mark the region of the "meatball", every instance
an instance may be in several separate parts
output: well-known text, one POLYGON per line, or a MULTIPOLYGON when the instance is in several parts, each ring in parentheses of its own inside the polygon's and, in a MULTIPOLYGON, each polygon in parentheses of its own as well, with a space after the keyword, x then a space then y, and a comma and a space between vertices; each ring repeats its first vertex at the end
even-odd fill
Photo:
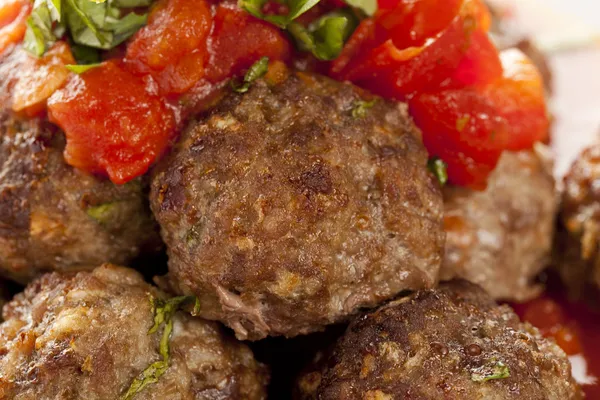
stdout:
POLYGON ((142 276, 132 270, 111 265, 105 265, 92 271, 66 274, 53 273, 45 275, 32 283, 10 303, 3 308, 5 321, 0 326, 0 397, 20 400, 37 399, 195 399, 264 399, 268 375, 265 367, 254 360, 252 352, 244 345, 227 336, 216 323, 194 318, 182 311, 176 313, 155 332, 149 330, 160 316, 157 299, 165 301, 166 295, 143 281, 142 276), (163 366, 165 347, 164 338, 166 338, 167 368, 163 366), (142 371, 152 371, 143 379, 142 371), (171 325, 171 334, 163 332, 171 325), (136 379, 148 385, 140 387, 136 379))
POLYGON ((319 330, 328 324, 343 320, 362 307, 372 307, 403 290, 431 287, 436 283, 443 250, 442 198, 437 181, 427 170, 427 154, 418 131, 408 115, 406 104, 388 102, 370 95, 351 85, 296 71, 281 83, 271 86, 265 81, 257 81, 247 94, 230 94, 210 115, 190 125, 172 151, 157 167, 151 184, 151 207, 159 223, 168 252, 170 285, 179 293, 196 295, 201 299, 203 317, 219 320, 234 329, 238 338, 255 340, 270 335, 293 336, 319 330))
POLYGON ((328 400, 339 399, 385 400, 400 399, 455 399, 486 400, 517 399, 573 400, 582 398, 581 392, 571 375, 570 363, 562 350, 554 343, 545 339, 531 325, 521 323, 515 313, 507 306, 499 306, 479 287, 465 281, 453 281, 433 290, 423 290, 411 296, 393 302, 352 322, 329 356, 324 357, 298 380, 296 398, 328 400))
POLYGON ((63 134, 47 122, 38 118, 30 119, 21 119, 13 115, 10 109, 10 92, 13 87, 24 50, 17 48, 0 61, 0 105, 0 211, 0 274, 22 282, 26 282, 43 271, 53 270, 64 271, 98 266, 104 262, 127 263, 139 254, 156 250, 160 245, 158 230, 149 209, 146 191, 140 179, 122 186, 86 174, 67 165, 62 154, 65 145, 63 134))
POLYGON ((535 283, 535 278, 548 264, 552 247, 555 214, 557 210, 557 202, 550 162, 543 145, 536 145, 535 151, 504 152, 484 191, 476 191, 460 187, 449 186, 444 189, 445 209, 444 223, 447 234, 446 253, 441 272, 442 279, 447 280, 457 276, 481 285, 493 298, 521 302, 535 297, 543 288, 535 283))
POLYGON ((586 283, 590 283, 600 289, 600 142, 584 150, 574 163, 564 179, 564 189, 559 220, 559 230, 557 236, 556 257, 559 270, 563 279, 574 294, 581 293, 586 283))

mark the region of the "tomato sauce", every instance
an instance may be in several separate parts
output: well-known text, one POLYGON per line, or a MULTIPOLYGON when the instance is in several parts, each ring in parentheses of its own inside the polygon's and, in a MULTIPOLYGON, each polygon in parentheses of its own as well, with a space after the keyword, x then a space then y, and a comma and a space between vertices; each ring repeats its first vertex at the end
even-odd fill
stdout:
MULTIPOLYGON (((529 322, 538 328, 544 336, 552 338, 565 352, 571 361, 574 377, 582 387, 587 399, 593 400, 600 399, 600 310, 583 301, 570 301, 567 297, 565 289, 556 283, 559 279, 553 279, 547 291, 539 298, 525 304, 518 304, 513 307, 522 320, 529 322)), ((598 293, 594 293, 593 298, 598 298, 598 293)))

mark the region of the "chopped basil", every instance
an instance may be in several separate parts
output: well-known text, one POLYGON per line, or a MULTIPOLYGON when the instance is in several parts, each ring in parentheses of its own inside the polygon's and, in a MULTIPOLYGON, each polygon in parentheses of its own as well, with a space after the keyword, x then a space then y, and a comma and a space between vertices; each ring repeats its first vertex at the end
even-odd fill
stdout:
POLYGON ((242 85, 238 87, 234 87, 234 90, 239 93, 244 93, 248 91, 252 83, 263 76, 267 73, 268 69, 269 57, 262 57, 259 61, 255 62, 248 70, 245 75, 242 85))
POLYGON ((74 57, 78 64, 84 64, 82 65, 91 64, 96 64, 100 62, 101 58, 98 50, 88 46, 78 45, 72 45, 71 50, 74 57))
POLYGON ((68 32, 72 41, 76 44, 104 50, 113 48, 127 39, 143 26, 147 20, 147 14, 139 14, 126 11, 130 8, 148 6, 151 0, 35 0, 32 13, 28 19, 24 47, 34 55, 41 56, 59 39, 68 32))
POLYGON ((262 11, 263 6, 266 4, 267 0, 239 0, 238 6, 254 16, 269 22, 283 29, 284 29, 294 20, 319 3, 320 0, 288 0, 286 3, 289 8, 288 14, 284 16, 276 15, 265 15, 262 11))
POLYGON ((360 118, 364 118, 367 114, 367 110, 371 108, 375 105, 376 101, 376 99, 374 99, 370 101, 361 100, 356 102, 353 109, 352 110, 352 117, 356 118, 356 119, 360 118))
MULTIPOLYGON (((96 64, 76 65, 66 65, 66 68, 73 72, 77 74, 81 74, 89 70, 90 69, 95 68, 101 65, 101 63, 96 63, 96 64)), ((90 214, 90 210, 88 210, 88 215, 90 214)))
POLYGON ((477 382, 486 382, 491 380, 500 379, 504 379, 510 377, 510 372, 509 367, 502 362, 493 360, 490 364, 484 365, 472 371, 471 377, 472 381, 477 382))
POLYGON ((298 23, 292 23, 288 26, 288 30, 301 50, 312 52, 315 57, 321 60, 328 61, 337 58, 342 50, 346 41, 358 26, 359 21, 349 8, 332 12, 324 15, 314 22, 310 24, 307 28, 298 23))
POLYGON ((447 168, 447 164, 441 159, 437 157, 432 157, 434 158, 429 159, 427 166, 431 173, 433 173, 439 182, 442 186, 446 184, 448 180, 447 168))
POLYGON ((347 4, 355 8, 362 10, 366 15, 370 16, 374 15, 378 8, 377 0, 344 0, 347 4))
POLYGON ((161 376, 165 373, 169 366, 170 358, 170 346, 169 342, 173 327, 172 317, 182 304, 188 301, 195 299, 193 315, 197 314, 199 307, 199 300, 194 296, 181 296, 172 298, 168 300, 157 299, 151 296, 150 299, 154 316, 154 323, 148 332, 149 335, 157 332, 160 326, 164 325, 159 347, 159 353, 162 359, 151 364, 135 378, 125 394, 121 396, 121 400, 130 400, 147 386, 157 382, 161 376))

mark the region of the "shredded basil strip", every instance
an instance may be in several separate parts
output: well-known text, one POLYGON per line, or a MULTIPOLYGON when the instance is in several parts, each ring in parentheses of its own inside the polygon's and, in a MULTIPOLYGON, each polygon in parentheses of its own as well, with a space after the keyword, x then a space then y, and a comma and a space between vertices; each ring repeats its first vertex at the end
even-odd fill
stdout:
POLYGON ((446 184, 448 180, 447 165, 443 160, 437 157, 432 157, 434 158, 429 159, 427 166, 430 172, 434 174, 438 181, 442 186, 446 184))
POLYGON ((254 16, 269 22, 283 29, 284 29, 294 20, 306 12, 319 3, 320 0, 288 0, 286 3, 289 8, 288 14, 284 16, 274 15, 265 15, 262 11, 263 6, 267 3, 267 0, 238 0, 238 6, 254 16))
POLYGON ((169 367, 170 359, 170 346, 169 342, 173 327, 173 323, 172 318, 176 311, 180 308, 183 303, 193 300, 195 301, 193 315, 197 314, 199 310, 199 299, 194 296, 181 296, 172 298, 168 300, 157 299, 151 296, 150 299, 154 316, 154 323, 148 332, 149 335, 157 332, 160 327, 164 325, 159 347, 159 353, 162 359, 151 364, 135 378, 125 394, 121 396, 121 400, 130 400, 147 386, 151 384, 156 383, 169 367))
POLYGON ((268 69, 269 57, 262 57, 261 59, 253 64, 246 73, 243 81, 242 85, 238 87, 234 87, 234 90, 239 93, 244 93, 248 91, 252 83, 263 76, 267 73, 268 69))
POLYGON ((367 110, 373 107, 375 104, 377 100, 373 99, 374 100, 368 101, 362 100, 358 101, 354 104, 354 108, 352 110, 352 117, 356 118, 356 119, 360 118, 364 118, 367 114, 367 110))
POLYGON ((41 56, 58 40, 67 33, 75 44, 103 50, 114 48, 130 37, 146 23, 148 14, 139 14, 126 11, 131 8, 148 6, 152 0, 35 0, 32 13, 28 19, 24 45, 25 49, 37 56, 41 56))
MULTIPOLYGON (((65 66, 67 69, 77 74, 81 74, 89 70, 90 69, 95 68, 101 65, 101 63, 97 63, 93 64, 75 65, 70 64, 65 66)), ((88 210, 88 215, 92 216, 91 209, 88 210)))
POLYGON ((316 58, 326 61, 332 60, 338 57, 342 50, 346 41, 358 26, 359 20, 350 9, 342 9, 326 14, 306 27, 294 22, 288 26, 288 31, 295 40, 299 48, 304 51, 311 51, 316 58))

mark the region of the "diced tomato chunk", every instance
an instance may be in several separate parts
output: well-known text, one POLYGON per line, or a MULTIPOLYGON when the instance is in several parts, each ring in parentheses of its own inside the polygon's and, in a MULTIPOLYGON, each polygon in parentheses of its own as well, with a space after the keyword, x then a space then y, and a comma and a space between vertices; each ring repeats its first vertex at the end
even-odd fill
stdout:
POLYGON ((272 60, 287 60, 291 53, 289 43, 278 28, 270 24, 255 18, 238 8, 235 2, 223 2, 218 5, 214 19, 213 39, 210 48, 210 57, 209 68, 207 72, 207 79, 211 82, 217 82, 239 74, 263 56, 267 56, 272 60))
POLYGON ((75 64, 69 45, 64 42, 57 42, 45 55, 38 59, 34 59, 31 55, 32 62, 24 65, 14 89, 12 105, 12 109, 17 112, 23 112, 29 116, 33 116, 45 110, 47 100, 54 92, 62 87, 66 82, 71 72, 64 66, 70 64, 75 64))
POLYGON ((436 0, 420 0, 416 1, 400 0, 392 10, 383 10, 374 18, 374 22, 363 21, 345 47, 340 57, 332 62, 330 74, 339 80, 350 80, 387 98, 404 99, 415 93, 436 88, 454 72, 469 48, 471 34, 477 29, 482 6, 479 0, 466 0, 446 2, 440 2, 436 0), (448 6, 440 7, 438 3, 443 3, 448 6), (434 23, 429 24, 430 18, 434 23))
POLYGON ((67 143, 64 155, 68 164, 92 173, 106 175, 115 183, 122 184, 146 172, 152 163, 164 152, 173 136, 175 125, 173 113, 169 110, 160 97, 153 93, 147 81, 128 72, 120 62, 108 61, 77 76, 70 80, 66 87, 54 93, 48 102, 48 107, 50 120, 60 126, 65 132, 67 143))
POLYGON ((449 182, 456 184, 476 188, 485 187, 487 177, 497 163, 503 150, 518 150, 530 148, 536 141, 542 141, 547 137, 549 124, 546 111, 543 85, 539 74, 529 59, 517 50, 509 50, 501 54, 504 72, 502 77, 481 88, 448 89, 435 92, 418 94, 409 102, 412 115, 416 123, 422 129, 424 143, 431 155, 441 157, 448 165, 449 182))
POLYGON ((212 17, 209 4, 203 0, 160 0, 155 6, 148 19, 148 24, 137 33, 127 48, 126 60, 130 64, 133 71, 139 73, 150 73, 155 77, 164 93, 168 94, 185 92, 204 76, 204 68, 208 57, 206 45, 212 24, 212 17))
POLYGON ((1 53, 12 44, 20 42, 24 37, 26 29, 26 22, 32 7, 32 2, 28 0, 0 0, 0 53, 1 53))

